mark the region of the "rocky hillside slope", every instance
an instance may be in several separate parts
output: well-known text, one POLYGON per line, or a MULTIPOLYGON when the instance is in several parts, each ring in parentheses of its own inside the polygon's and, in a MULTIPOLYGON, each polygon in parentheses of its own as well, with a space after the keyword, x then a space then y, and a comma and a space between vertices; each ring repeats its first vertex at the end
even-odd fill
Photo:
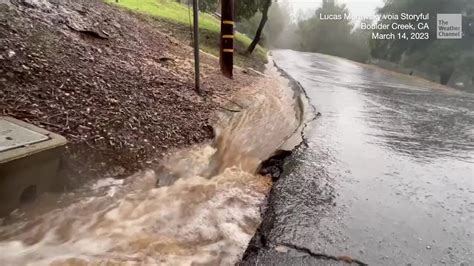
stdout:
POLYGON ((201 142, 212 137, 212 129, 209 125, 209 120, 216 109, 223 105, 232 92, 253 83, 257 77, 238 70, 233 81, 221 77, 217 59, 203 53, 203 79, 204 95, 200 96, 194 92, 192 48, 163 33, 165 29, 152 22, 97 0, 69 1, 47 0, 0 0, 0 115, 11 116, 34 124, 65 136, 70 141, 64 160, 65 169, 82 177, 100 175, 124 175, 147 166, 159 159, 169 149, 201 142))

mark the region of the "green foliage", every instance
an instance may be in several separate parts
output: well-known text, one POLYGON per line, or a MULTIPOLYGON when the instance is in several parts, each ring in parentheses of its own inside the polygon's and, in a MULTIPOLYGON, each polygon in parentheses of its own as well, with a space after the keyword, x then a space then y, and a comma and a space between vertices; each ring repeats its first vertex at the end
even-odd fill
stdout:
POLYGON ((269 19, 264 29, 264 33, 267 39, 267 43, 275 47, 280 46, 280 40, 287 27, 290 25, 290 6, 288 2, 284 1, 278 1, 280 2, 273 3, 269 10, 269 19))
MULTIPOLYGON (((167 0, 121 0, 117 3, 113 0, 104 0, 107 2, 112 4, 116 4, 130 9, 137 12, 159 17, 168 20, 178 23, 183 24, 189 24, 189 11, 187 6, 179 3, 175 1, 167 0)), ((212 31, 220 32, 220 24, 215 17, 203 12, 200 16, 200 27, 212 31)))
POLYGON ((254 16, 257 12, 262 12, 264 7, 265 0, 236 0, 235 3, 235 14, 238 22, 239 21, 243 19, 249 19, 254 16))
MULTIPOLYGON (((207 12, 211 13, 215 12, 218 6, 219 2, 219 0, 199 0, 198 2, 199 6, 199 10, 203 12, 207 12)), ((193 0, 175 0, 175 1, 184 5, 192 6, 193 2, 193 0)), ((156 0, 159 1, 161 0, 156 0)))
POLYGON ((218 0, 201 0, 197 3, 199 3, 199 9, 204 12, 215 12, 218 6, 218 0))
MULTIPOLYGON (((378 14, 399 14, 404 12, 412 14, 423 13, 429 13, 430 17, 429 24, 430 28, 429 33, 431 38, 428 40, 371 40, 371 55, 376 58, 379 58, 402 64, 404 66, 416 68, 429 73, 437 73, 440 77, 441 83, 447 83, 454 71, 458 70, 462 72, 469 71, 462 59, 465 55, 474 52, 474 40, 472 31, 472 27, 468 23, 474 23, 474 2, 469 0, 387 0, 384 6, 378 10, 378 14), (437 24, 436 17, 437 13, 463 13, 463 24, 464 36, 462 40, 437 40, 436 35, 436 28, 437 24)), ((381 33, 386 33, 395 32, 394 30, 390 29, 381 33)), ((383 20, 378 23, 388 23, 383 20)))
POLYGON ((462 68, 464 68, 466 72, 467 73, 471 73, 471 76, 474 76, 474 54, 470 54, 470 55, 465 56, 461 63, 462 68))
POLYGON ((330 4, 326 4, 317 10, 314 16, 304 21, 300 21, 300 35, 302 38, 302 49, 329 54, 338 54, 337 50, 341 50, 341 46, 346 47, 350 37, 350 33, 352 26, 349 21, 344 20, 332 21, 320 20, 320 14, 341 14, 348 13, 348 9, 344 5, 330 4))
MULTIPOLYGON (((176 25, 176 29, 182 27, 181 32, 187 37, 189 37, 190 17, 188 6, 179 3, 171 0, 120 0, 118 4, 113 0, 104 0, 106 2, 124 7, 136 12, 142 13, 176 25)), ((220 21, 215 17, 207 13, 203 12, 200 15, 199 20, 200 31, 204 38, 201 38, 201 46, 204 51, 215 55, 219 55, 220 29, 220 21)), ((237 50, 244 51, 252 41, 248 37, 236 31, 235 36, 235 45, 237 50)), ((258 46, 255 55, 249 59, 241 59, 237 58, 237 62, 244 62, 255 60, 262 62, 266 62, 266 52, 262 47, 258 46)))
MULTIPOLYGON (((290 24, 290 16, 289 11, 290 9, 288 3, 284 1, 273 3, 269 10, 268 17, 268 21, 265 25, 261 39, 260 44, 265 46, 274 47, 280 47, 280 45, 283 34, 287 34, 287 29, 290 24)), ((255 15, 248 19, 243 19, 237 24, 237 28, 240 32, 244 33, 249 36, 253 36, 257 30, 259 25, 262 18, 262 14, 259 10, 255 15)))
POLYGON ((237 23, 236 28, 238 31, 243 33, 249 36, 253 36, 257 30, 259 24, 262 17, 262 13, 258 11, 255 15, 250 18, 246 19, 243 19, 237 23))
POLYGON ((367 41, 368 37, 366 33, 362 31, 357 31, 351 32, 354 26, 349 20, 321 20, 319 16, 329 14, 339 14, 342 16, 349 13, 349 11, 344 4, 339 5, 333 1, 324 1, 322 7, 316 10, 315 14, 310 18, 300 21, 298 26, 299 45, 299 49, 306 51, 315 52, 338 56, 358 61, 365 62, 368 58, 368 45, 367 41))
MULTIPOLYGON (((424 49, 432 42, 436 40, 436 13, 462 13, 464 0, 387 0, 384 6, 378 10, 378 14, 396 14, 407 13, 412 14, 429 13, 431 17, 429 21, 429 34, 433 37, 428 40, 413 40, 407 41, 402 39, 388 40, 372 40, 372 54, 374 57, 386 59, 393 61, 399 61, 406 51, 411 52, 420 49, 424 49)), ((389 24, 393 22, 381 19, 378 24, 389 24)), ((390 29, 383 32, 383 33, 398 32, 397 30, 390 29)), ((407 23, 403 21, 397 21, 400 23, 407 23)))

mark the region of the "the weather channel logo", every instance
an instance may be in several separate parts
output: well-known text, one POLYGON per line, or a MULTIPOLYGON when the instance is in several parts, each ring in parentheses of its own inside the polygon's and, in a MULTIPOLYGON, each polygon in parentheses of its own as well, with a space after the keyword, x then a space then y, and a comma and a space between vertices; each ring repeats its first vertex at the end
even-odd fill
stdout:
POLYGON ((440 39, 462 39, 462 14, 437 14, 437 38, 440 39))

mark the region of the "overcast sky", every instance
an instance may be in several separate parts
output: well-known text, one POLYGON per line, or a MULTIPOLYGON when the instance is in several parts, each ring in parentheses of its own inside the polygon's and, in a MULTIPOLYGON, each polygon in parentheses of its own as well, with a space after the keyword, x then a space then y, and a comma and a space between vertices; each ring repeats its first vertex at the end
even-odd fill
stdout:
MULTIPOLYGON (((383 3, 383 0, 336 0, 336 2, 346 4, 352 14, 356 16, 367 16, 374 15, 377 7, 381 7, 383 3)), ((307 12, 310 10, 314 10, 321 6, 322 0, 286 0, 292 5, 293 11, 295 14, 299 11, 307 12)))

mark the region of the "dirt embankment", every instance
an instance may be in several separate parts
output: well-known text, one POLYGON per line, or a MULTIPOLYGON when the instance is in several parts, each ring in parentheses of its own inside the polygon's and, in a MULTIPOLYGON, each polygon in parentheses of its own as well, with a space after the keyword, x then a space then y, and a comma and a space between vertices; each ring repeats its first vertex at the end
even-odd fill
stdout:
POLYGON ((188 45, 162 33, 160 26, 97 0, 73 1, 41 0, 0 0, 0 115, 12 116, 63 135, 70 141, 64 159, 67 171, 83 177, 108 174, 113 175, 124 175, 153 163, 161 157, 167 150, 201 142, 212 137, 209 121, 214 111, 221 106, 233 92, 254 82, 258 77, 237 70, 233 82, 220 76, 217 58, 202 55, 204 98, 194 93, 192 50, 188 45))

